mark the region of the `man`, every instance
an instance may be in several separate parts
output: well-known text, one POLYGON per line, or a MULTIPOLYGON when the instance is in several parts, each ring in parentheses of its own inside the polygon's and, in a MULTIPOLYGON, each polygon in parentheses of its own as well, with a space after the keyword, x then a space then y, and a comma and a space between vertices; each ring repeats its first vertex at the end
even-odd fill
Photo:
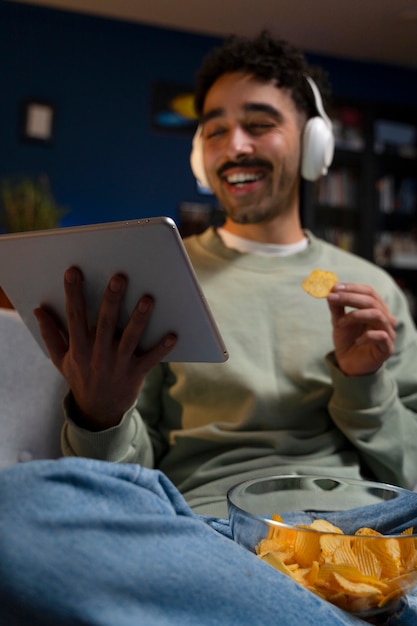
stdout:
MULTIPOLYGON (((417 479, 416 377, 412 369, 417 355, 416 334, 403 297, 388 276, 370 264, 327 245, 302 229, 299 214, 299 178, 307 119, 316 113, 308 76, 312 74, 300 52, 265 35, 253 41, 233 39, 207 59, 201 71, 196 99, 202 125, 204 173, 226 212, 225 226, 188 240, 187 249, 229 349, 231 359, 225 364, 159 364, 177 339, 169 335, 146 354, 136 355, 135 348, 152 310, 152 299, 143 295, 123 334, 116 333, 118 312, 126 282, 122 276, 113 277, 105 293, 96 330, 87 327, 80 272, 72 267, 65 276, 70 342, 66 343, 46 310, 35 312, 52 358, 70 386, 62 447, 67 455, 97 458, 70 458, 19 465, 0 473, 0 622, 9 626, 38 625, 161 626, 251 626, 258 624, 345 626, 363 623, 314 595, 231 541, 227 522, 196 514, 225 515, 226 488, 246 477, 281 472, 323 472, 336 475, 367 475, 411 486, 417 479), (314 301, 301 290, 300 282, 315 266, 336 271, 342 280, 325 301, 314 301), (147 468, 158 467, 174 480, 193 510, 163 472, 147 468)), ((390 623, 403 626, 416 623, 416 601, 410 596, 409 605, 400 607, 390 623)), ((417 512, 404 510, 404 518, 414 525, 417 512)))
POLYGON ((66 379, 71 390, 66 402, 67 419, 63 432, 64 455, 135 463, 161 469, 177 486, 195 512, 226 517, 225 495, 229 487, 244 478, 274 473, 327 473, 335 475, 364 476, 408 487, 417 484, 417 378, 413 367, 417 359, 417 337, 404 297, 388 275, 366 261, 330 246, 304 231, 300 220, 300 169, 304 166, 307 123, 318 114, 310 78, 320 79, 298 50, 263 34, 254 41, 233 39, 206 59, 197 80, 196 107, 201 120, 202 166, 208 183, 225 211, 225 225, 185 241, 188 251, 231 358, 225 364, 159 364, 176 339, 170 335, 147 354, 137 356, 134 349, 152 311, 152 300, 143 296, 121 337, 116 333, 118 312, 126 283, 124 277, 114 276, 104 296, 96 333, 87 327, 82 292, 82 274, 73 267, 66 273, 70 342, 66 343, 46 311, 39 309, 36 316, 53 361, 66 379), (301 290, 302 279, 315 267, 336 272, 340 281, 325 301, 311 298, 301 290))

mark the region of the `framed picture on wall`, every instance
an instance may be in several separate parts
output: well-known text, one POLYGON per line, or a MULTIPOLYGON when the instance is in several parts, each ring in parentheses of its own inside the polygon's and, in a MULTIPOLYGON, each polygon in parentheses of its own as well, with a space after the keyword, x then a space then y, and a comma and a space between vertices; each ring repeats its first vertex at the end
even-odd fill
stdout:
POLYGON ((49 144, 53 141, 55 114, 55 107, 51 102, 37 99, 31 99, 23 102, 21 107, 20 132, 20 136, 23 141, 29 141, 44 144, 49 144))
POLYGON ((163 82, 157 82, 152 85, 151 104, 151 122, 153 128, 169 132, 176 131, 193 133, 197 127, 197 117, 194 111, 194 97, 192 89, 185 85, 163 82))

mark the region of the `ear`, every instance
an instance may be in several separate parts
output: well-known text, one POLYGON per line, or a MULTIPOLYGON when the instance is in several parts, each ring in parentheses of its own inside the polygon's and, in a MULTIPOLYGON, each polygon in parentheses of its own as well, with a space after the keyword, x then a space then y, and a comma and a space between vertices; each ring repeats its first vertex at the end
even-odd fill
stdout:
POLYGON ((210 185, 209 185, 205 171, 203 159, 203 148, 202 131, 201 126, 198 126, 197 130, 193 138, 192 146, 192 150, 190 156, 190 162, 192 171, 195 177, 201 186, 205 189, 210 190, 210 185))

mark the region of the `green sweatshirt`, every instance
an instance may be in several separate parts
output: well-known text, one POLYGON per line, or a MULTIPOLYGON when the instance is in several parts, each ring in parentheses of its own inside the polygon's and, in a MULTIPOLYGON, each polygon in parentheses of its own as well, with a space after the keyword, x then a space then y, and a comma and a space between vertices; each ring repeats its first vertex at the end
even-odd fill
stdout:
POLYGON ((241 253, 225 247, 213 228, 202 234, 185 240, 187 250, 230 355, 226 363, 165 363, 158 366, 148 375, 136 405, 127 412, 118 426, 101 432, 90 432, 76 426, 70 418, 73 409, 70 395, 66 401, 67 418, 62 437, 64 454, 100 458, 117 462, 131 462, 161 469, 178 487, 195 511, 209 515, 226 516, 225 495, 229 487, 249 477, 287 473, 323 473, 335 476, 363 476, 411 488, 417 483, 417 335, 404 295, 387 273, 368 262, 333 246, 308 233, 310 243, 306 249, 291 256, 261 256, 241 253), (395 353, 375 374, 358 377, 345 377, 334 363, 330 314, 325 300, 312 298, 301 289, 301 282, 314 269, 333 270, 341 281, 369 284, 381 295, 398 321, 395 353))

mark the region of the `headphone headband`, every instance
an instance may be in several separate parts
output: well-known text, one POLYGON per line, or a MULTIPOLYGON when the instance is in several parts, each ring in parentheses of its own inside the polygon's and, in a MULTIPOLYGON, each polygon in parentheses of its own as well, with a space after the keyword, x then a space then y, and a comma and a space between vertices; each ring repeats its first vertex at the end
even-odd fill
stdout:
POLYGON ((316 109, 320 116, 331 126, 331 121, 324 109, 323 103, 320 92, 316 84, 313 79, 309 75, 304 75, 312 91, 314 98, 316 109))

